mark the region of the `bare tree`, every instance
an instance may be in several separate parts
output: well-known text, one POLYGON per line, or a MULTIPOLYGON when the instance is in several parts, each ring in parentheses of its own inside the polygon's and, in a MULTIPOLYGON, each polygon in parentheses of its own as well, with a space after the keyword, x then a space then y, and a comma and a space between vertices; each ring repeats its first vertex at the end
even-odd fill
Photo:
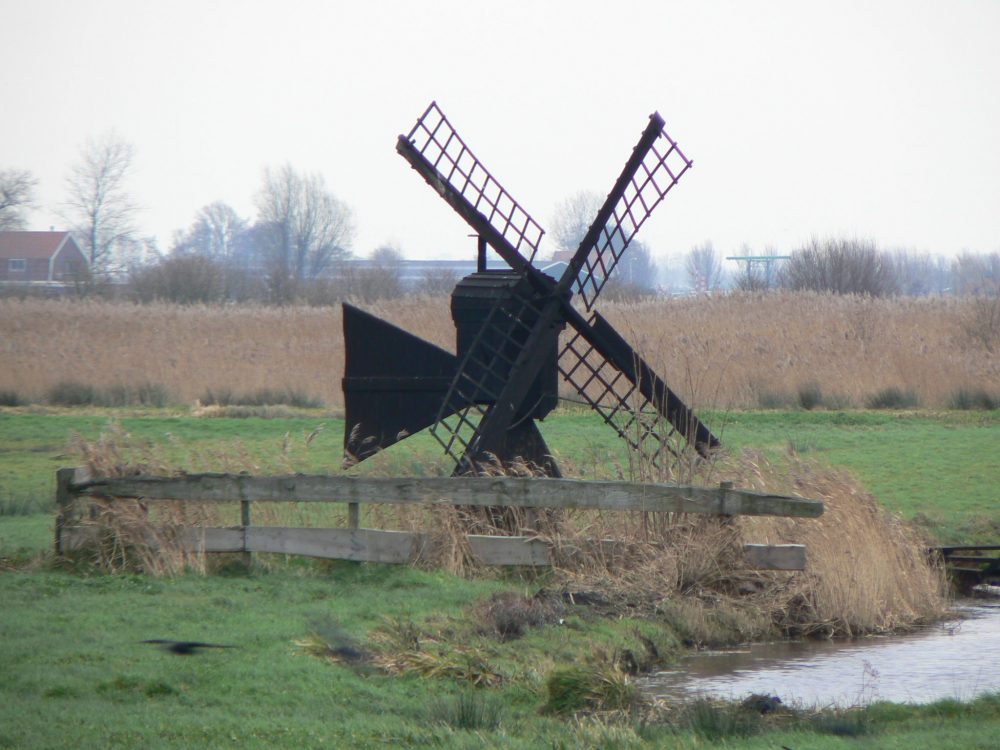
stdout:
POLYGON ((452 293, 459 280, 458 275, 453 269, 427 270, 423 272, 415 288, 415 293, 430 296, 440 296, 452 293))
POLYGON ((211 303, 226 300, 226 270, 222 263, 205 255, 174 253, 153 263, 144 264, 131 269, 129 280, 129 290, 133 298, 141 302, 166 301, 181 304, 211 303))
POLYGON ((687 254, 685 260, 685 268, 691 287, 697 290, 710 291, 720 287, 722 279, 722 267, 721 260, 711 241, 706 241, 700 245, 693 247, 687 254))
MULTIPOLYGON (((656 286, 657 270, 648 246, 638 240, 632 240, 612 272, 604 293, 610 299, 628 299, 649 294, 656 286)), ((557 206, 552 222, 552 236, 561 251, 576 251, 606 199, 594 191, 580 191, 565 199, 557 206)), ((620 249, 620 234, 612 236, 616 249, 620 249)))
POLYGON ((943 258, 909 252, 905 250, 897 250, 892 255, 892 263, 896 276, 899 293, 910 296, 923 296, 943 293, 949 286, 949 271, 948 264, 943 258))
POLYGON ((630 301, 650 296, 656 289, 657 270, 648 247, 639 240, 633 240, 614 269, 604 288, 603 293, 608 300, 623 301, 630 301))
POLYGON ((347 255, 354 231, 352 212, 349 207, 326 190, 322 176, 318 174, 301 175, 287 164, 277 169, 265 168, 263 183, 255 198, 258 211, 259 240, 263 243, 261 250, 266 261, 273 294, 279 302, 289 301, 300 282, 320 275, 337 259, 347 255))
POLYGON ((891 255, 879 250, 873 240, 831 239, 820 241, 814 238, 803 247, 791 253, 791 258, 781 270, 780 282, 783 287, 794 290, 822 291, 843 294, 859 294, 877 297, 895 294, 898 289, 898 282, 891 255))
POLYGON ((0 231, 25 229, 26 223, 26 213, 34 207, 34 192, 37 181, 28 170, 4 169, 0 172, 0 231))
POLYGON ((952 286, 956 294, 965 295, 1000 296, 1000 252, 988 254, 976 254, 964 252, 953 260, 951 272, 952 286))
POLYGON ((370 263, 365 267, 356 270, 349 280, 348 294, 367 303, 371 303, 381 299, 399 298, 404 294, 401 275, 403 255, 398 248, 390 245, 383 245, 372 252, 370 263))
POLYGON ((596 192, 590 191, 580 191, 563 200, 556 208, 551 224, 552 228, 551 235, 558 248, 565 251, 575 251, 596 217, 598 211, 603 204, 604 198, 596 192))
POLYGON ((227 264, 232 263, 238 254, 241 245, 246 239, 247 221, 238 215, 232 207, 220 200, 205 206, 199 210, 193 223, 188 230, 176 236, 172 252, 199 255, 227 264))
POLYGON ((116 256, 122 249, 134 246, 137 232, 134 221, 137 208, 126 191, 126 181, 131 171, 135 147, 111 130, 100 137, 88 139, 81 149, 80 160, 73 168, 66 181, 68 194, 64 207, 67 217, 74 225, 74 231, 90 263, 91 274, 106 275, 115 272, 116 256))
POLYGON ((733 288, 740 291, 747 292, 759 292, 768 291, 770 287, 770 283, 765 268, 758 264, 750 263, 746 263, 735 276, 733 280, 733 288))

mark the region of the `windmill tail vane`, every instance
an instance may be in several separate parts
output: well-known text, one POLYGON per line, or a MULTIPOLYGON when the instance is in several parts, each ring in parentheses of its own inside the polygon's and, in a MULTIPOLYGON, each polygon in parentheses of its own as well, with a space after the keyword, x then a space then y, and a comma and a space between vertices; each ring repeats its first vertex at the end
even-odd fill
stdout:
POLYGON ((362 460, 427 427, 460 473, 481 473, 487 465, 525 462, 554 477, 560 471, 537 425, 558 403, 560 377, 644 459, 656 464, 672 445, 685 441, 704 457, 720 445, 711 432, 595 308, 596 301, 642 225, 693 164, 663 129, 663 119, 655 112, 559 280, 547 275, 534 264, 544 231, 477 158, 434 101, 406 136, 398 137, 397 151, 479 236, 478 270, 460 281, 451 296, 451 312, 456 331, 456 355, 446 351, 351 305, 344 304, 346 433, 345 454, 353 461, 362 460), (508 267, 487 269, 485 247, 492 248, 508 267), (585 317, 573 303, 576 296, 590 317, 585 317))

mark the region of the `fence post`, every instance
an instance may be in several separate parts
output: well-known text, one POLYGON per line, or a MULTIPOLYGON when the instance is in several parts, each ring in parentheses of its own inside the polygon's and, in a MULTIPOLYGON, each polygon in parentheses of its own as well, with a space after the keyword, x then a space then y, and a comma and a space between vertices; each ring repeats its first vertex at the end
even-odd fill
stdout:
MULTIPOLYGON (((719 488, 721 491, 725 491, 734 489, 734 483, 731 481, 725 480, 719 482, 719 488)), ((733 524, 734 520, 734 517, 730 515, 724 515, 719 517, 722 524, 727 526, 733 524)), ((724 499, 722 503, 725 503, 724 499)))
POLYGON ((56 497, 57 513, 55 521, 55 535, 54 542, 56 555, 63 554, 62 535, 74 498, 70 488, 72 480, 76 472, 75 468, 62 468, 57 470, 57 477, 56 497))
POLYGON ((359 508, 360 504, 356 502, 348 503, 348 528, 353 529, 359 529, 359 508))
POLYGON ((243 475, 241 474, 239 479, 240 489, 240 524, 243 528, 243 564, 249 568, 253 563, 253 556, 247 548, 247 527, 250 526, 250 501, 247 499, 246 492, 243 487, 243 475))

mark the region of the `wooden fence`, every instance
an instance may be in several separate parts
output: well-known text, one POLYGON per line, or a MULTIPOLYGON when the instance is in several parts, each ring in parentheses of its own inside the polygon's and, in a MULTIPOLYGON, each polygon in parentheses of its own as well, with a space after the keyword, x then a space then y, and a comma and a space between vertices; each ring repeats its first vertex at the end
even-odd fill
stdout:
MULTIPOLYGON (((225 528, 190 528, 183 543, 208 553, 277 553, 370 562, 408 563, 418 559, 428 540, 427 534, 359 528, 360 504, 447 504, 461 506, 715 514, 719 516, 754 515, 817 517, 824 511, 820 501, 735 489, 726 483, 717 488, 661 484, 508 477, 402 478, 308 475, 263 477, 240 474, 208 474, 156 477, 91 478, 84 469, 60 469, 57 473, 56 549, 59 554, 95 542, 97 527, 79 522, 82 500, 95 497, 140 499, 146 503, 173 500, 213 503, 238 501, 241 506, 241 526, 225 528), (347 503, 347 528, 300 528, 251 525, 251 505, 259 502, 347 503)), ((553 563, 553 549, 545 540, 533 537, 468 535, 470 553, 482 564, 545 566, 553 563)), ((803 570, 805 565, 805 548, 801 545, 745 545, 745 567, 758 569, 803 570)), ((619 544, 613 540, 601 540, 602 546, 619 544)))

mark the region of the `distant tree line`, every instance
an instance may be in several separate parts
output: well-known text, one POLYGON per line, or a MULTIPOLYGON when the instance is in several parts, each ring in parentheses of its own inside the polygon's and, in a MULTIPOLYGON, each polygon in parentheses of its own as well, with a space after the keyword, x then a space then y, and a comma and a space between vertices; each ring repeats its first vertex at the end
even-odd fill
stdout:
POLYGON ((756 262, 740 262, 740 269, 727 283, 722 270, 722 257, 709 242, 693 247, 685 257, 685 268, 691 288, 696 291, 714 291, 729 287, 741 291, 759 292, 774 289, 860 295, 874 297, 946 294, 1000 296, 1000 251, 989 254, 963 253, 953 260, 902 250, 881 250, 873 240, 834 238, 820 240, 814 238, 786 254, 769 249, 757 255, 744 245, 738 256, 757 258, 756 262), (786 255, 788 260, 774 260, 770 277, 765 274, 765 258, 786 255))
MULTIPOLYGON (((254 200, 257 218, 250 220, 220 200, 200 208, 188 229, 177 231, 165 253, 154 238, 142 236, 135 221, 139 209, 127 189, 135 154, 134 147, 113 131, 85 141, 66 178, 66 197, 59 210, 89 260, 89 276, 78 285, 82 293, 115 293, 143 302, 162 300, 184 303, 242 302, 329 304, 347 298, 368 302, 414 293, 448 294, 458 280, 447 274, 429 274, 414 288, 404 288, 401 277, 402 251, 388 244, 375 249, 363 267, 351 263, 355 226, 352 208, 328 190, 321 175, 300 172, 288 164, 264 169, 254 200)), ((1000 252, 984 255, 965 253, 952 260, 901 250, 885 250, 868 239, 815 238, 784 254, 789 259, 767 263, 758 259, 780 255, 771 247, 758 254, 745 245, 737 254, 759 260, 742 264, 736 275, 725 274, 722 255, 709 240, 688 250, 682 267, 691 291, 708 293, 729 288, 752 292, 785 289, 872 296, 955 294, 1000 298, 1000 252)), ((634 239, 603 288, 605 299, 635 299, 663 292, 649 246, 634 239)), ((569 257, 577 250, 604 199, 597 193, 580 191, 559 204, 550 223, 558 257, 569 257)), ((26 170, 0 168, 0 231, 26 229, 30 212, 36 208, 37 180, 26 170)))

